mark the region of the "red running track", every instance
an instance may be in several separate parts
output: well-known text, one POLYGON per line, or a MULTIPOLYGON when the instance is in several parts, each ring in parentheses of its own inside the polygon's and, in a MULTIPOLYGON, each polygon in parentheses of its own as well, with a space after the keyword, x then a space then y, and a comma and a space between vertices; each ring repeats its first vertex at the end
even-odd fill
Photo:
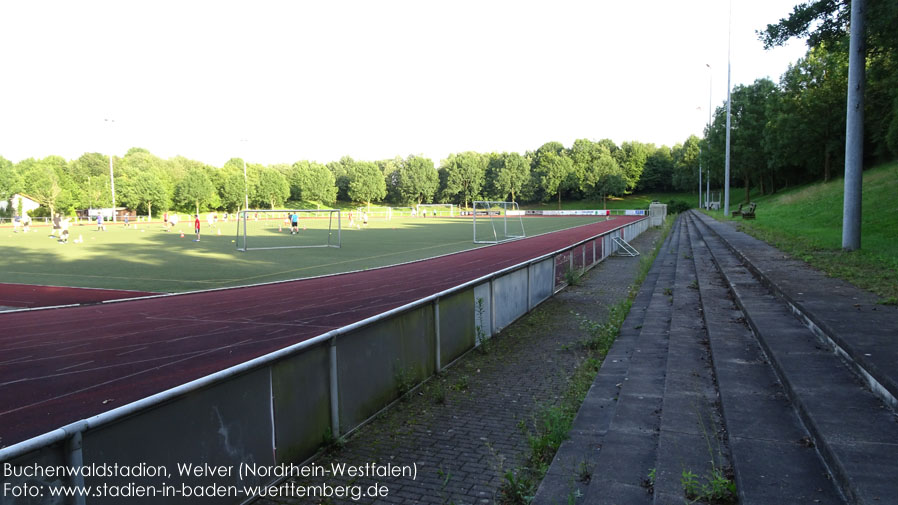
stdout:
POLYGON ((123 299, 154 295, 159 293, 124 290, 81 288, 19 284, 0 283, 0 306, 23 308, 29 308, 77 304, 97 303, 102 301, 123 299))
POLYGON ((391 309, 594 236, 643 217, 624 217, 499 245, 393 267, 290 282, 77 307, 0 314, 0 446, 8 446, 62 426, 115 408, 391 309))

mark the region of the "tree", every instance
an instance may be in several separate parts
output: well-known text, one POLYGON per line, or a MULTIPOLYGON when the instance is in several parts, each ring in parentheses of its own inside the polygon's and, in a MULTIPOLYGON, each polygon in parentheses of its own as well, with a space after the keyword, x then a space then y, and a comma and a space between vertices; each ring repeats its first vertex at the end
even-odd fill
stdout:
POLYGON ((673 155, 674 169, 672 183, 674 189, 678 191, 685 191, 694 192, 698 182, 699 159, 700 145, 701 141, 696 135, 691 135, 682 146, 678 145, 673 148, 673 155))
POLYGON ((139 171, 138 170, 127 172, 122 187, 122 202, 130 208, 137 210, 146 209, 148 218, 152 218, 152 212, 153 204, 166 209, 171 203, 165 182, 159 168, 139 171))
POLYGON ((55 215, 58 206, 73 206, 71 200, 66 200, 69 195, 66 190, 66 186, 70 184, 71 180, 65 180, 67 164, 65 160, 58 156, 49 156, 39 161, 31 159, 24 160, 21 164, 29 168, 23 171, 24 188, 28 195, 48 210, 50 216, 55 215))
POLYGON ((515 152, 511 153, 503 153, 500 157, 500 163, 496 170, 494 184, 496 192, 503 196, 499 197, 504 200, 506 195, 510 193, 512 203, 517 196, 530 179, 530 160, 515 152))
POLYGON ((439 184, 438 174, 431 159, 413 155, 409 155, 400 165, 398 175, 398 190, 403 202, 420 204, 426 202, 431 202, 439 184))
POLYGON ((564 189, 563 184, 566 181, 573 170, 573 161, 567 156, 563 154, 558 154, 554 151, 550 150, 537 154, 538 163, 534 170, 534 176, 538 181, 539 185, 544 191, 543 200, 546 201, 553 195, 557 194, 558 200, 558 208, 561 209, 561 193, 564 189))
POLYGON ((627 186, 626 174, 613 157, 606 144, 592 142, 587 139, 577 139, 571 149, 572 168, 571 173, 576 174, 578 189, 588 196, 593 197, 601 197, 605 207, 605 199, 608 194, 623 194, 627 186))
POLYGON ((627 189, 631 191, 636 189, 640 185, 640 181, 648 159, 651 154, 655 152, 656 148, 653 144, 648 144, 635 141, 630 142, 624 142, 616 153, 612 153, 625 173, 627 181, 627 189))
POLYGON ((194 208, 196 214, 200 214, 200 207, 217 206, 219 202, 215 188, 205 171, 197 168, 190 168, 184 178, 178 184, 175 190, 175 202, 184 208, 194 208))
POLYGON ((671 154, 671 150, 665 146, 661 146, 653 151, 646 160, 644 169, 641 175, 638 187, 639 191, 668 191, 672 189, 673 161, 671 154))
POLYGON ((15 194, 22 191, 23 183, 22 179, 15 167, 13 163, 1 156, 0 157, 0 201, 7 201, 15 194))
POLYGON ((349 175, 348 196, 354 201, 365 202, 369 209, 371 201, 384 198, 386 195, 386 184, 382 173, 374 162, 368 162, 359 161, 353 163, 351 171, 349 175))
POLYGON ((742 177, 745 193, 745 202, 750 201, 750 191, 753 181, 762 176, 767 165, 767 159, 763 143, 765 128, 768 123, 768 113, 776 88, 773 82, 766 78, 756 80, 753 84, 736 86, 731 94, 732 105, 731 130, 731 165, 735 177, 742 177))
POLYGON ((256 198, 263 201, 268 204, 270 209, 274 209, 284 203, 290 194, 290 188, 285 176, 275 169, 270 167, 263 167, 259 172, 259 180, 256 189, 256 198))
POLYGON ((297 161, 292 167, 289 178, 291 199, 329 204, 336 200, 337 190, 333 173, 324 165, 318 163, 306 161, 297 161))
POLYGON ((475 200, 483 188, 488 160, 484 155, 471 151, 451 155, 445 162, 447 178, 444 190, 447 197, 459 198, 466 209, 469 201, 475 200))

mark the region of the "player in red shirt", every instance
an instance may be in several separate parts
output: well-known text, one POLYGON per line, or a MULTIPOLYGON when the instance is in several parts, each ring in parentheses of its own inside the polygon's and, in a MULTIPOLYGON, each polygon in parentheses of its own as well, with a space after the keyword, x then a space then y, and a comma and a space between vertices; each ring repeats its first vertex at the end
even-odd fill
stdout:
POLYGON ((198 242, 200 241, 200 221, 199 216, 197 213, 195 216, 195 222, 194 222, 196 238, 195 241, 198 242))

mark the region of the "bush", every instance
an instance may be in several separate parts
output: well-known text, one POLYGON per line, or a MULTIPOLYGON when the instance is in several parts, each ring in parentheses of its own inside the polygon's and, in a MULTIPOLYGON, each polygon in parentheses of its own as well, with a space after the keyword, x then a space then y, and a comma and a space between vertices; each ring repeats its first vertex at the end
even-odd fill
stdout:
POLYGON ((675 200, 671 200, 667 202, 667 210, 668 214, 676 214, 684 212, 689 210, 692 206, 688 203, 683 201, 675 200))

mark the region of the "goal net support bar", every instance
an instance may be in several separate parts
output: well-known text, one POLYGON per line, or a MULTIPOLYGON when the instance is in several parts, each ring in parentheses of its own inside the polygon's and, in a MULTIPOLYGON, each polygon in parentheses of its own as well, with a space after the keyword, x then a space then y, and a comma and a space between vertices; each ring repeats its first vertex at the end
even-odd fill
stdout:
POLYGON ((492 244, 526 237, 522 217, 525 213, 520 210, 516 202, 494 201, 474 201, 472 215, 474 243, 479 244, 483 243, 492 244))
POLYGON ((342 228, 340 211, 336 209, 278 209, 276 210, 245 210, 239 212, 236 242, 238 250, 245 252, 251 250, 271 249, 327 247, 340 248, 342 244, 341 235, 342 228))

